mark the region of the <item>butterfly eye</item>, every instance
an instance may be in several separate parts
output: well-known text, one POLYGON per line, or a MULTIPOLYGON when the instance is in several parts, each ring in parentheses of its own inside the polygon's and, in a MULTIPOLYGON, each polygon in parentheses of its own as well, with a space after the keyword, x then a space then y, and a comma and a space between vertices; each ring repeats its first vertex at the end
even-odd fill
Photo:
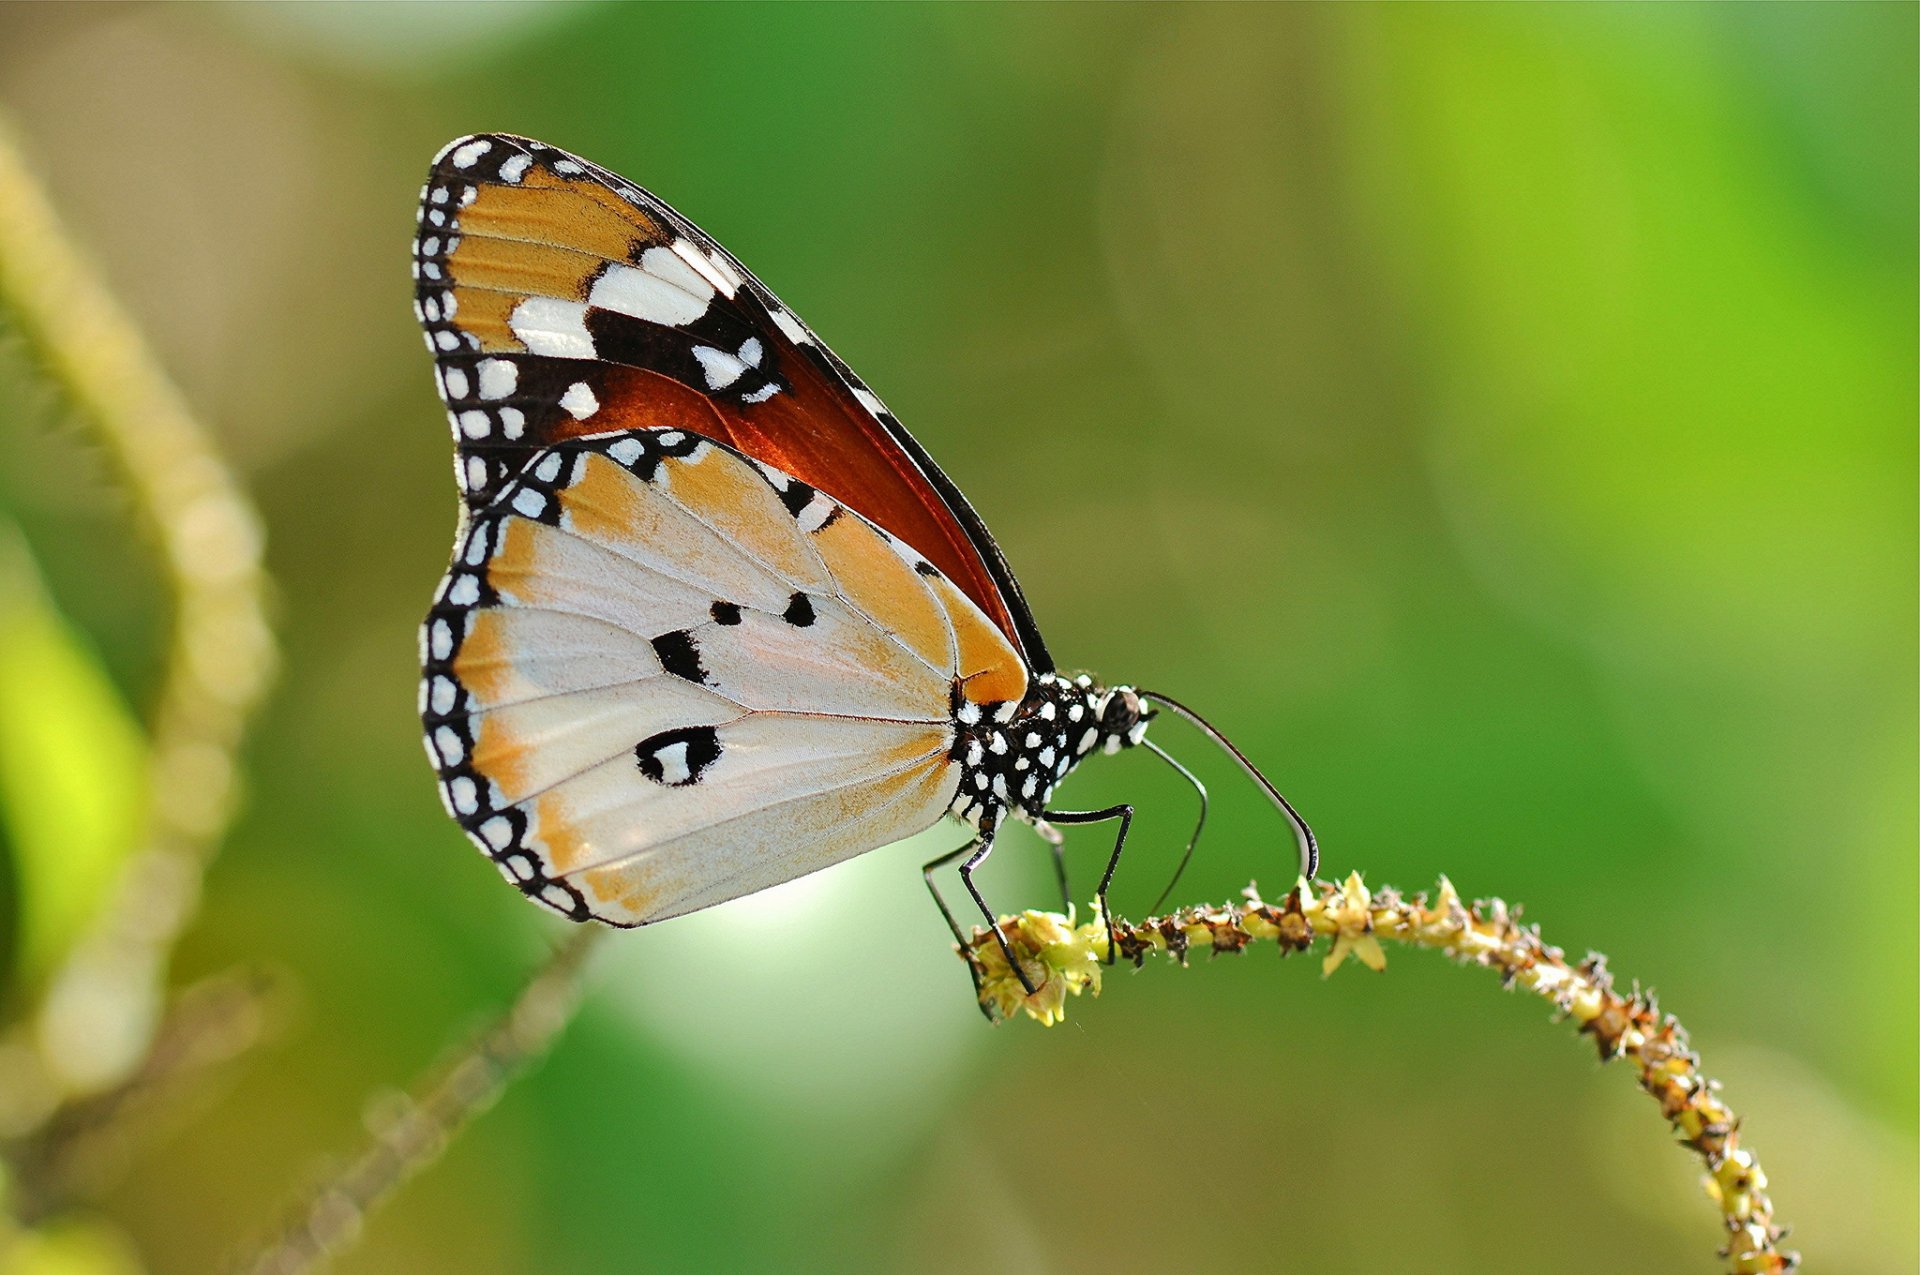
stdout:
POLYGON ((1121 687, 1109 693, 1101 710, 1100 723, 1102 733, 1112 737, 1128 736, 1142 720, 1142 707, 1140 698, 1131 688, 1121 687))

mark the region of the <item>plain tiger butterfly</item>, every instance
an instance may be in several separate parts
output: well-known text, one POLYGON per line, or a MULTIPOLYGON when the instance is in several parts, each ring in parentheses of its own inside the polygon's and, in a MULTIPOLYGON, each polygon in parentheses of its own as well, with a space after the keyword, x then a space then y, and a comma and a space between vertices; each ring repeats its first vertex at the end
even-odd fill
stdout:
POLYGON ((1317 865, 1313 835, 1271 783, 1205 721, 1166 696, 1057 673, 1007 561, 964 496, 868 388, 740 262, 649 192, 569 153, 522 137, 463 136, 439 152, 422 193, 414 250, 415 304, 454 438, 462 513, 451 563, 422 630, 421 708, 427 749, 449 814, 525 894, 572 919, 637 927, 760 890, 920 832, 951 814, 976 835, 924 873, 952 862, 987 923, 995 920, 971 878, 1008 817, 1035 824, 1059 852, 1053 824, 1116 822, 1116 841, 1097 895, 1102 909, 1133 809, 1061 810, 1050 805, 1058 784, 1087 756, 1146 745, 1203 789, 1144 733, 1159 706, 1188 718, 1229 751, 1289 820, 1307 876, 1317 865))

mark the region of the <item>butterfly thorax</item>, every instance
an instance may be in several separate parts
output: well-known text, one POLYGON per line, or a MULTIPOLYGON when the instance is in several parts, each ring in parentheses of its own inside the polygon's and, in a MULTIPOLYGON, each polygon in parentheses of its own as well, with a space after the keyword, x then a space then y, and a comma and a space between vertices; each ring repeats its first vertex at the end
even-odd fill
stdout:
POLYGON ((1104 687, 1085 674, 1069 679, 1050 673, 1034 677, 1019 705, 979 705, 956 693, 954 757, 963 770, 951 810, 982 829, 992 828, 1006 812, 1031 820, 1041 816, 1059 783, 1086 757, 1096 752, 1114 752, 1141 742, 1151 713, 1131 687, 1104 687))

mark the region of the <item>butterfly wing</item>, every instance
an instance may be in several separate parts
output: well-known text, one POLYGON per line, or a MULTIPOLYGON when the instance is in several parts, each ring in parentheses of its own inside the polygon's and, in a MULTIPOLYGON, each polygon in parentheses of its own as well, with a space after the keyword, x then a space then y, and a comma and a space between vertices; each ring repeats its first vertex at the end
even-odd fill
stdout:
POLYGON ((568 916, 630 926, 667 918, 788 880, 927 828, 953 803, 961 770, 951 755, 959 705, 1017 703, 1027 691, 1026 665, 1000 630, 954 583, 906 543, 817 491, 796 511, 793 476, 690 432, 640 430, 566 441, 536 453, 489 505, 471 514, 423 631, 422 717, 448 811, 520 889, 568 916))
POLYGON ((565 438, 636 428, 684 430, 714 438, 799 480, 782 494, 796 508, 822 490, 913 546, 986 613, 1037 673, 1053 666, 1005 558, 962 494, 860 380, 740 263, 662 201, 618 176, 558 149, 523 138, 488 133, 458 139, 438 155, 423 193, 415 249, 416 304, 459 450, 457 475, 470 511, 486 507, 537 449, 565 438))

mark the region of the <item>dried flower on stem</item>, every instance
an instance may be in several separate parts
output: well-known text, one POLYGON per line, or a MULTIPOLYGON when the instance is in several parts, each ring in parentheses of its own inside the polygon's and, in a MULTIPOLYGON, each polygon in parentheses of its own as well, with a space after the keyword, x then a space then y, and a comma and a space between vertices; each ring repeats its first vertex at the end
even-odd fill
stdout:
POLYGON ((1466 905, 1443 876, 1431 904, 1424 894, 1406 898, 1390 888, 1371 892, 1356 873, 1339 883, 1301 881, 1278 903, 1265 903, 1250 885, 1241 904, 1185 908, 1140 923, 1113 920, 1113 953, 1106 924, 1097 917, 1077 927, 1070 916, 1032 911, 1001 919, 1001 927, 1035 991, 1027 995, 989 929, 978 930, 961 953, 977 973, 982 1004, 999 1020, 1024 1012, 1047 1026, 1062 1021, 1068 996, 1100 991, 1102 969, 1111 957, 1142 965, 1150 954, 1165 953, 1184 965, 1191 951, 1238 952, 1255 943, 1274 942, 1282 955, 1305 951, 1326 940, 1323 974, 1331 974, 1351 957, 1375 971, 1385 969, 1387 941, 1441 951, 1459 962, 1497 970, 1502 983, 1546 998, 1596 1043, 1603 1063, 1626 1058, 1683 1143, 1700 1155, 1707 1170, 1706 1189, 1720 1209, 1729 1240, 1721 1252, 1732 1275, 1776 1275, 1797 1269, 1798 1255, 1779 1246, 1785 1232, 1775 1221, 1766 1178, 1754 1153, 1739 1144, 1738 1118, 1720 1097, 1718 1084, 1704 1075, 1677 1019, 1661 1012, 1651 993, 1618 991, 1601 955, 1571 963, 1498 898, 1466 905))

